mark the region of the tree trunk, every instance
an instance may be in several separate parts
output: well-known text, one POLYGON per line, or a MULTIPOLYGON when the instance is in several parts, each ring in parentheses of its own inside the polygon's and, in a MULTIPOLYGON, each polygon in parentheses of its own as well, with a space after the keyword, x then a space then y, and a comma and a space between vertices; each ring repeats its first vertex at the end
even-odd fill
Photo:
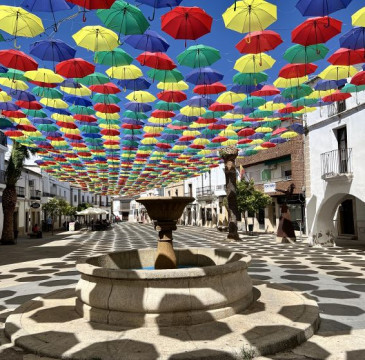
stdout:
POLYGON ((226 239, 233 240, 239 240, 237 221, 239 214, 238 206, 237 201, 237 177, 236 170, 235 161, 238 155, 238 151, 236 147, 230 146, 221 150, 220 154, 224 161, 225 166, 226 188, 228 204, 229 222, 229 227, 228 225, 229 232, 226 239))
POLYGON ((14 214, 16 205, 17 197, 15 186, 8 186, 3 190, 2 203, 4 217, 2 235, 1 240, 1 244, 9 244, 10 245, 15 244, 14 231, 14 214))

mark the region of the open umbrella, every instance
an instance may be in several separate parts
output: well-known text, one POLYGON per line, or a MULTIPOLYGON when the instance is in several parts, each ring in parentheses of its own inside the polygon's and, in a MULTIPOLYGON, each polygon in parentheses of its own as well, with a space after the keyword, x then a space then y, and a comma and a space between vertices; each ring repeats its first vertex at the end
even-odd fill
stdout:
POLYGON ((156 8, 161 8, 168 7, 172 8, 172 7, 180 5, 180 3, 183 1, 181 0, 140 0, 137 2, 148 5, 154 8, 153 10, 153 14, 151 18, 147 18, 151 21, 153 21, 155 17, 155 12, 156 8))
POLYGON ((110 51, 99 51, 95 53, 94 60, 97 63, 105 65, 114 66, 122 66, 129 65, 133 62, 133 57, 131 56, 121 48, 115 48, 114 50, 110 51))
POLYGON ((73 58, 75 59, 71 59, 58 63, 60 64, 57 64, 55 69, 57 73, 67 78, 82 78, 95 72, 95 66, 91 63, 90 63, 83 59, 79 58, 73 58))
POLYGON ((94 26, 86 26, 82 28, 76 33, 72 36, 77 45, 83 47, 87 49, 95 52, 102 51, 110 51, 116 48, 119 44, 119 39, 116 33, 112 31, 101 26, 96 25, 94 26))
POLYGON ((198 85, 207 85, 215 83, 223 79, 224 75, 208 67, 204 67, 206 68, 201 68, 194 70, 187 75, 186 77, 186 81, 193 84, 198 85))
POLYGON ((245 55, 238 59, 234 65, 234 69, 242 73, 257 73, 271 68, 275 64, 275 60, 270 56, 264 53, 258 54, 251 54, 245 55))
POLYGON ((354 50, 359 49, 365 48, 365 27, 355 27, 340 37, 340 42, 341 48, 346 48, 354 50))
POLYGON ((4 5, 0 5, 0 29, 10 34, 15 36, 15 41, 17 37, 34 37, 44 32, 44 29, 42 21, 39 17, 27 11, 20 7, 8 6, 4 5))
POLYGON ((33 58, 21 51, 17 50, 10 49, 8 50, 0 50, 0 63, 7 67, 19 70, 24 71, 36 70, 38 68, 38 64, 33 58))
POLYGON ((317 17, 308 19, 298 26, 292 31, 292 42, 306 46, 317 44, 321 44, 325 43, 332 38, 340 33, 342 28, 342 22, 336 19, 326 16, 324 17, 317 17))
POLYGON ((328 62, 329 62, 333 65, 341 65, 348 66, 363 63, 365 60, 365 49, 361 49, 353 50, 344 48, 340 48, 333 54, 328 58, 328 62))
POLYGON ((321 79, 330 80, 335 80, 337 81, 341 79, 345 79, 353 76, 357 73, 357 69, 352 66, 338 66, 330 65, 325 69, 318 75, 321 79))
POLYGON ((142 66, 147 66, 155 69, 166 70, 171 70, 175 68, 176 68, 176 66, 172 59, 166 54, 161 52, 148 52, 146 51, 139 55, 136 59, 142 66))
POLYGON ((60 40, 54 39, 47 39, 45 40, 41 40, 31 44, 29 53, 34 56, 42 60, 56 62, 58 62, 74 58, 76 50, 64 42, 60 40))
POLYGON ((224 22, 226 28, 242 33, 250 33, 254 31, 262 31, 277 20, 277 6, 262 0, 251 0, 237 1, 235 0, 235 3, 222 14, 224 22))
POLYGON ((161 29, 176 39, 195 40, 210 32, 212 24, 213 18, 202 9, 198 7, 188 7, 178 6, 161 17, 161 29))
POLYGON ((210 66, 221 58, 219 50, 209 46, 201 45, 195 45, 188 48, 180 54, 178 55, 177 59, 180 65, 191 67, 193 68, 210 66))
POLYGON ((317 65, 310 63, 306 64, 288 64, 282 67, 280 71, 279 72, 279 77, 286 78, 286 79, 293 78, 300 78, 315 72, 318 67, 317 65))
POLYGON ((303 16, 326 16, 337 11, 346 8, 350 4, 352 0, 299 0, 296 6, 303 16))
POLYGON ((317 44, 308 46, 304 46, 299 44, 296 44, 287 49, 282 57, 290 63, 308 63, 324 59, 329 51, 327 47, 322 44, 317 44))
POLYGON ((280 35, 274 31, 268 30, 259 31, 253 32, 247 35, 238 43, 236 45, 237 50, 241 53, 252 54, 256 54, 264 52, 273 50, 283 42, 280 35))
POLYGON ((124 42, 136 49, 152 52, 166 52, 169 47, 169 45, 166 40, 162 37, 156 32, 152 30, 147 30, 142 34, 130 35, 125 37, 124 42))
POLYGON ((97 10, 97 15, 106 26, 111 29, 118 33, 118 38, 122 34, 126 35, 139 34, 143 34, 147 30, 150 25, 149 23, 139 8, 128 3, 122 0, 117 0, 109 9, 101 10, 97 10))

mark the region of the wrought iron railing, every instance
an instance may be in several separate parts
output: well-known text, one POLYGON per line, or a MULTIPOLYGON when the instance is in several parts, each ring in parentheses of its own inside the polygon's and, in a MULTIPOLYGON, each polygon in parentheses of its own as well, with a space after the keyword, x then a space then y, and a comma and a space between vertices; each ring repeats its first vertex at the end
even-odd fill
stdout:
POLYGON ((41 191, 32 189, 30 191, 30 198, 33 199, 41 199, 42 193, 41 191))
POLYGON ((205 187, 197 188, 196 193, 197 197, 204 196, 209 196, 214 195, 214 187, 209 186, 205 187))
POLYGON ((352 174, 353 171, 352 166, 352 148, 347 148, 345 149, 338 149, 328 152, 321 154, 321 168, 322 178, 324 179, 337 176, 343 174, 352 174))

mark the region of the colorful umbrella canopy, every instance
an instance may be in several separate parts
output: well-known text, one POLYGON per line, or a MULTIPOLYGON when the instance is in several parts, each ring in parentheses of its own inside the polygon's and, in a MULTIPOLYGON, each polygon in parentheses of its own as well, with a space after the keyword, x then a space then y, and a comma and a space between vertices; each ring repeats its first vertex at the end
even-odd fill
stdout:
POLYGON ((76 50, 64 42, 60 40, 54 39, 48 39, 44 40, 38 41, 30 45, 30 54, 42 60, 56 62, 58 62, 74 58, 76 50))
POLYGON ((327 47, 322 44, 320 44, 305 46, 298 44, 292 46, 286 50, 283 56, 285 60, 286 60, 290 63, 308 63, 313 62, 324 59, 329 51, 327 47))
POLYGON ((359 49, 365 48, 365 27, 356 27, 352 29, 351 29, 346 33, 342 36, 340 38, 340 42, 341 48, 346 48, 354 50, 359 49))
POLYGON ((36 70, 38 67, 38 63, 32 58, 21 51, 17 50, 10 49, 8 50, 1 50, 0 53, 0 63, 7 67, 8 67, 19 70, 25 71, 36 70))
POLYGON ((269 30, 264 30, 262 31, 256 31, 251 33, 247 35, 238 43, 236 45, 237 50, 241 53, 252 54, 256 54, 264 52, 273 50, 283 42, 281 36, 277 33, 273 31, 269 30))
POLYGON ((365 59, 365 49, 361 49, 353 50, 344 48, 340 48, 333 54, 328 58, 328 62, 329 62, 333 65, 341 65, 348 66, 363 63, 365 59))
POLYGON ((245 0, 243 1, 237 1, 223 13, 223 18, 226 28, 242 33, 250 33, 254 31, 261 31, 265 29, 277 20, 277 6, 263 0, 245 0))
POLYGON ((198 7, 188 7, 178 6, 161 17, 161 29, 176 39, 195 40, 210 32, 213 20, 211 16, 207 14, 204 10, 198 7))
POLYGON ((131 46, 136 49, 152 52, 165 52, 169 49, 169 45, 166 40, 162 37, 156 32, 152 30, 146 30, 143 34, 131 35, 125 37, 124 41, 131 46))
POLYGON ((55 69, 57 73, 67 78, 82 78, 93 73, 95 70, 95 66, 91 63, 88 62, 83 59, 79 58, 73 58, 75 59, 71 59, 63 61, 58 64, 57 64, 55 69))
POLYGON ((347 7, 351 2, 353 0, 299 0, 296 6, 303 16, 327 16, 330 14, 347 7))
POLYGON ((275 61, 272 57, 264 53, 260 54, 251 54, 245 55, 238 59, 234 65, 234 69, 242 73, 257 73, 269 69, 274 65, 275 61))

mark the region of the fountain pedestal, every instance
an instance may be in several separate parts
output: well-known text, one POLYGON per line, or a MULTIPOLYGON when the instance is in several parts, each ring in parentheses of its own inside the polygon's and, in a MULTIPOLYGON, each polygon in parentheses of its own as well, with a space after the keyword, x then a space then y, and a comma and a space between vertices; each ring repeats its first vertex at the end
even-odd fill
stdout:
POLYGON ((158 232, 159 238, 158 240, 157 253, 155 264, 155 269, 175 269, 177 266, 177 261, 173 246, 173 241, 172 232, 177 229, 177 221, 181 216, 186 205, 194 201, 194 197, 146 197, 144 198, 140 198, 136 201, 144 205, 150 218, 154 221, 155 228, 158 232))

